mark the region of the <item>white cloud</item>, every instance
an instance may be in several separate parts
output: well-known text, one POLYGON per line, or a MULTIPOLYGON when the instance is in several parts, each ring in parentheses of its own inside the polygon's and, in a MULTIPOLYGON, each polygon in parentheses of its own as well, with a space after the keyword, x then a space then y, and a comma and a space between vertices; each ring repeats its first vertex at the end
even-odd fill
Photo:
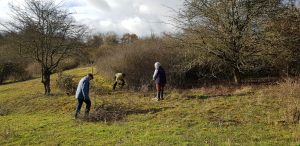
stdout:
POLYGON ((126 19, 121 22, 121 25, 131 33, 133 33, 138 32, 138 31, 142 26, 142 21, 139 17, 136 17, 132 18, 126 19))
POLYGON ((112 25, 112 22, 109 20, 101 20, 99 23, 100 25, 104 27, 108 27, 112 25))
MULTIPOLYGON (((182 4, 184 0, 66 0, 64 3, 64 7, 68 9, 75 14, 72 16, 79 22, 87 25, 95 32, 100 32, 104 33, 106 32, 113 31, 121 35, 124 33, 134 33, 140 36, 150 35, 152 33, 159 34, 165 31, 173 31, 176 29, 171 26, 161 22, 168 22, 169 18, 167 17, 176 14, 167 7, 178 9, 182 4)), ((10 17, 8 16, 9 11, 8 2, 13 2, 15 4, 22 4, 24 0, 17 0, 0 0, 0 20, 6 20, 10 17)))
POLYGON ((151 12, 148 6, 146 5, 140 5, 139 7, 139 11, 142 13, 150 14, 151 12))
POLYGON ((111 9, 109 5, 106 0, 88 0, 88 1, 91 5, 96 7, 100 9, 100 10, 104 10, 107 11, 111 9))

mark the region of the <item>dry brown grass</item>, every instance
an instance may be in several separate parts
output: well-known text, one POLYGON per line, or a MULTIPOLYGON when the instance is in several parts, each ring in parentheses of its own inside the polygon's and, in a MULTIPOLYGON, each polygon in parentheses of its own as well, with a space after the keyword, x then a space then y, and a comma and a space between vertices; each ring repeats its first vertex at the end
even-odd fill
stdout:
POLYGON ((228 86, 222 85, 215 85, 213 86, 206 87, 202 87, 199 89, 194 89, 195 91, 193 92, 199 92, 199 91, 206 95, 213 96, 238 96, 254 94, 258 87, 257 86, 243 85, 238 86, 232 85, 226 85, 228 86))
POLYGON ((300 81, 299 77, 298 79, 287 78, 282 81, 277 83, 277 85, 271 86, 269 86, 263 90, 263 92, 265 95, 273 97, 290 99, 293 98, 293 99, 300 98, 300 81))
POLYGON ((32 76, 35 77, 37 77, 41 75, 41 71, 40 66, 38 63, 34 62, 33 62, 29 64, 28 65, 25 70, 32 76))
POLYGON ((285 79, 274 86, 270 86, 262 90, 262 95, 267 97, 272 98, 275 100, 280 100, 281 107, 285 107, 283 111, 282 110, 283 114, 282 121, 279 122, 288 123, 300 123, 300 79, 298 78, 296 79, 289 78, 285 79))

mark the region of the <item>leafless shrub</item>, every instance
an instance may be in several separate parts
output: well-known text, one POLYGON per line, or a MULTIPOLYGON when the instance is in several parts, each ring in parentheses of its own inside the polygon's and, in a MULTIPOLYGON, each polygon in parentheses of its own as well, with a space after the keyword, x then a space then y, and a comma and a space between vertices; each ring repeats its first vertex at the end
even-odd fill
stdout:
POLYGON ((91 113, 88 119, 86 120, 94 122, 99 121, 110 122, 120 120, 124 117, 126 116, 126 108, 124 106, 117 104, 103 104, 99 106, 95 109, 95 112, 91 113))
POLYGON ((98 59, 97 64, 97 68, 99 72, 104 75, 107 79, 111 79, 113 81, 114 74, 118 72, 122 72, 126 74, 126 81, 128 85, 132 88, 136 89, 140 89, 142 85, 148 84, 152 80, 152 76, 154 71, 154 64, 157 60, 161 63, 165 70, 167 75, 167 81, 170 86, 171 81, 175 81, 177 76, 170 75, 174 73, 179 73, 176 67, 184 56, 179 55, 177 48, 170 48, 166 46, 162 40, 153 38, 148 39, 135 41, 129 44, 125 44, 114 49, 114 52, 106 52, 109 54, 103 56, 102 58, 98 59))
POLYGON ((73 76, 67 75, 65 75, 61 72, 58 73, 58 78, 56 82, 57 87, 61 90, 63 91, 68 95, 74 95, 76 90, 76 84, 73 79, 73 76))

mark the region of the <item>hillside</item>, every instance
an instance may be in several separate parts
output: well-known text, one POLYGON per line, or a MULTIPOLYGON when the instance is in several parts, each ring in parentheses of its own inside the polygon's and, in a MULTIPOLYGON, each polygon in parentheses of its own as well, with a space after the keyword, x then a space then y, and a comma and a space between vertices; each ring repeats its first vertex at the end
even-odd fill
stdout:
MULTIPOLYGON (((159 102, 151 100, 154 95, 154 91, 148 92, 137 92, 124 90, 113 92, 106 89, 110 86, 110 83, 102 79, 100 75, 96 75, 95 79, 90 83, 98 88, 104 93, 98 94, 91 92, 92 107, 92 112, 102 107, 110 108, 111 107, 128 111, 120 117, 113 121, 98 121, 74 120, 73 115, 76 105, 76 101, 73 96, 67 96, 55 87, 55 81, 58 75, 52 75, 52 96, 43 96, 43 87, 39 79, 9 84, 0 86, 0 145, 156 145, 276 145, 300 145, 300 124, 289 122, 293 109, 298 107, 300 98, 292 98, 290 92, 280 94, 283 88, 279 86, 267 87, 244 87, 233 89, 218 88, 181 90, 167 89, 166 94, 166 100, 159 102)), ((80 68, 64 72, 76 76, 76 82, 90 70, 87 68, 80 68)), ((289 88, 289 91, 295 91, 296 89, 289 88)))

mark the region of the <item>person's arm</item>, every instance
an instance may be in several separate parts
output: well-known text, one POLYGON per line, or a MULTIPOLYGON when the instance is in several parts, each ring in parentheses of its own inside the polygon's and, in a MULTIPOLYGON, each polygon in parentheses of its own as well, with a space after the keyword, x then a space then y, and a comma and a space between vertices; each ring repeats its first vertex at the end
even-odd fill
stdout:
POLYGON ((90 99, 89 96, 89 82, 88 81, 84 81, 83 83, 82 90, 83 95, 85 99, 90 99))
POLYGON ((157 78, 158 70, 159 69, 155 69, 153 76, 153 80, 155 80, 157 78))

